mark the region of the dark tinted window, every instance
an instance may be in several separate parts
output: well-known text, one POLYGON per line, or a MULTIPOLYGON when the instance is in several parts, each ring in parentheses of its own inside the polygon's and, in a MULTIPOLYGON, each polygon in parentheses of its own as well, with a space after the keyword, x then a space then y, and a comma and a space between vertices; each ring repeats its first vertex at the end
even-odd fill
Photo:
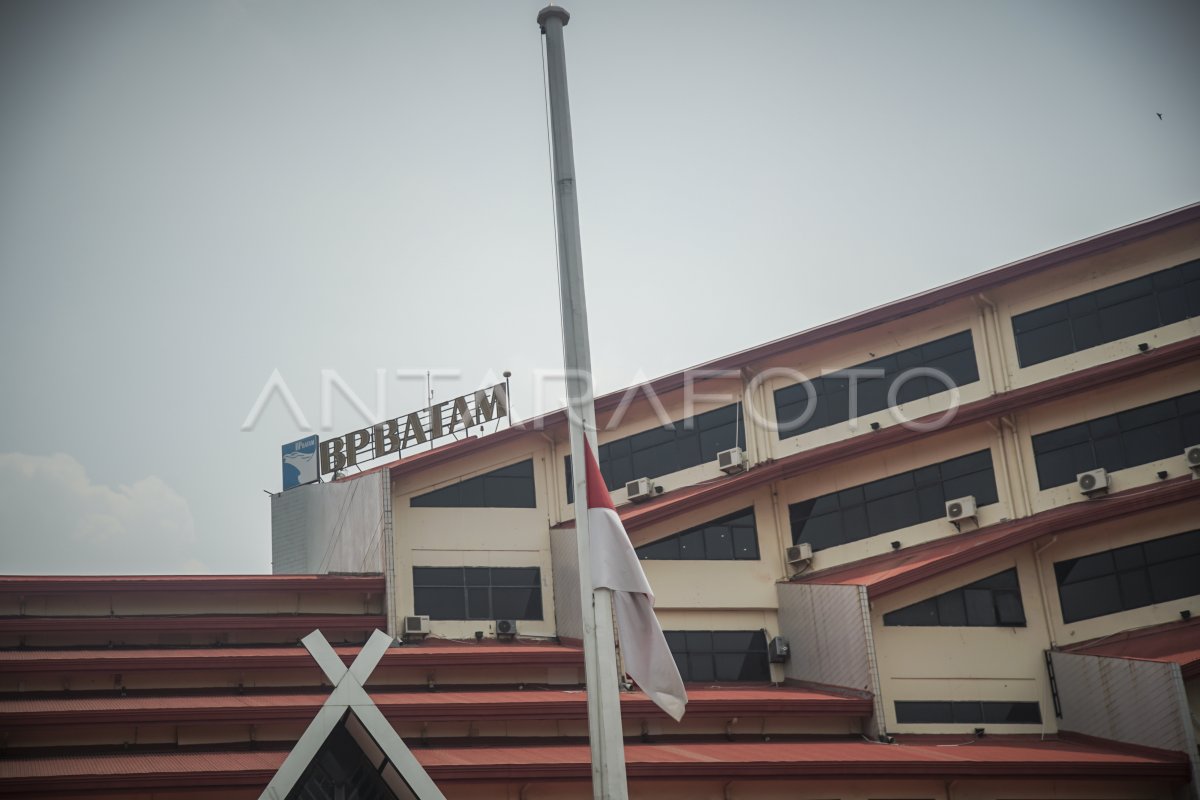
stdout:
MULTIPOLYGON (((857 417, 887 409, 889 392, 895 382, 909 370, 918 367, 935 369, 947 374, 954 386, 961 386, 978 381, 977 364, 970 330, 853 366, 850 370, 870 369, 883 370, 884 375, 873 378, 856 378, 857 417)), ((811 383, 814 393, 812 415, 802 424, 797 424, 810 407, 805 384, 797 384, 779 389, 774 394, 776 419, 780 426, 779 437, 783 439, 850 420, 850 376, 834 374, 812 378, 811 383)), ((948 390, 945 382, 925 375, 905 376, 897 388, 896 402, 902 403, 948 390)))
POLYGON ((416 615, 427 615, 434 620, 487 620, 502 619, 539 620, 543 619, 540 571, 537 567, 522 568, 500 567, 413 567, 413 578, 415 610, 416 615))
POLYGON ((789 506, 793 543, 806 542, 816 551, 943 517, 947 500, 973 495, 978 506, 993 504, 998 500, 990 451, 984 450, 964 456, 794 504, 789 506))
POLYGON ((410 501, 410 507, 470 507, 535 508, 536 502, 532 460, 526 460, 479 476, 473 477, 431 492, 412 497, 410 501))
POLYGON ((1064 621, 1068 623, 1200 594, 1200 530, 1198 530, 1054 563, 1064 621))
POLYGON ((968 701, 895 701, 897 723, 914 724, 932 723, 955 724, 1041 724, 1040 708, 1038 702, 968 701))
POLYGON ((1187 394, 1032 436, 1032 442, 1040 488, 1045 489, 1073 482, 1079 473, 1102 467, 1109 471, 1115 471, 1182 454, 1184 448, 1200 441, 1200 391, 1187 394))
POLYGON ((1012 321, 1020 365, 1026 367, 1065 355, 1200 315, 1200 259, 1015 316, 1012 321))
MULTIPOLYGON (((597 460, 606 484, 610 490, 622 488, 630 481, 643 477, 654 478, 716 460, 718 452, 741 446, 745 439, 740 403, 708 411, 672 424, 673 428, 655 428, 601 445, 597 449, 597 460)), ((567 455, 565 461, 567 501, 574 503, 571 456, 567 455)))
POLYGON ((743 681, 766 682, 770 680, 770 673, 765 634, 760 630, 752 631, 663 631, 684 682, 728 682, 743 681))
POLYGON ((896 610, 884 615, 884 625, 889 626, 964 626, 987 627, 1024 627, 1025 619, 1016 569, 1013 568, 929 599, 896 610))
POLYGON ((758 560, 759 556, 754 511, 749 508, 689 529, 637 548, 636 552, 639 558, 645 560, 758 560))

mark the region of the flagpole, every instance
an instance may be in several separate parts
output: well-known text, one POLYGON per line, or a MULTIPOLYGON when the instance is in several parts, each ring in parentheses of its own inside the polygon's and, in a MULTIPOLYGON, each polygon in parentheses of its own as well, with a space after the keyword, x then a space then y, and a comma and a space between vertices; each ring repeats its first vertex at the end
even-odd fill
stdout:
POLYGON ((559 275, 571 453, 572 457, 576 529, 588 706, 589 736, 591 752, 593 796, 597 800, 625 800, 628 796, 625 769, 611 591, 592 588, 589 543, 587 473, 584 451, 585 435, 595 451, 595 414, 591 380, 592 376, 585 301, 563 31, 571 15, 563 8, 550 5, 540 11, 536 19, 545 37, 554 186, 558 240, 559 275))

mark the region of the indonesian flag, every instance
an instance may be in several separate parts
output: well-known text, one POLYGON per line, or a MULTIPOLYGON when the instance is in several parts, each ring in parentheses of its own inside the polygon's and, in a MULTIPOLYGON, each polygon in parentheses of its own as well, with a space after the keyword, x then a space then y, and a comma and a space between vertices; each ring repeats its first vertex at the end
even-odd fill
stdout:
POLYGON ((584 446, 586 459, 591 571, 594 588, 606 588, 612 591, 620 644, 626 672, 652 701, 677 722, 683 717, 687 700, 687 695, 678 669, 654 612, 654 595, 612 501, 590 446, 585 439, 584 446))

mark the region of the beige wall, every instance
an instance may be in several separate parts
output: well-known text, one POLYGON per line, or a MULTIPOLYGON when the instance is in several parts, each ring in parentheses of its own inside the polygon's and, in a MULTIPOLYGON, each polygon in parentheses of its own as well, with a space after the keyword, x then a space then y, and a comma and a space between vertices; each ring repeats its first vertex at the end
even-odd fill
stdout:
POLYGON ((1001 287, 989 293, 1002 319, 1003 358, 1013 387, 1024 386, 1137 353, 1137 344, 1143 342, 1155 347, 1200 335, 1200 319, 1194 318, 1045 362, 1019 370, 1010 318, 1022 313, 1171 267, 1200 257, 1200 226, 1191 225, 1157 237, 1105 252, 1001 287))
MULTIPOLYGON (((786 374, 774 375, 777 370, 798 370, 811 380, 826 372, 837 371, 969 329, 974 340, 980 380, 958 388, 958 403, 963 404, 987 397, 993 390, 982 341, 984 334, 981 314, 971 301, 959 300, 934 310, 913 315, 889 324, 829 340, 756 364, 752 372, 775 376, 756 380, 760 389, 752 395, 754 408, 772 424, 776 424, 774 391, 796 383, 795 377, 786 374)), ((854 436, 871 434, 871 423, 879 423, 881 428, 897 425, 904 419, 912 419, 948 410, 952 393, 948 391, 899 405, 895 408, 864 415, 856 420, 781 439, 776 431, 763 430, 762 435, 768 444, 770 457, 779 458, 854 436)))
MULTIPOLYGON (((846 460, 783 482, 779 491, 784 525, 783 535, 787 544, 791 544, 791 534, 787 519, 788 505, 985 449, 991 448, 993 467, 996 472, 999 502, 979 509, 978 525, 987 526, 1014 517, 999 461, 998 434, 988 426, 982 424, 930 435, 917 447, 904 447, 846 460)), ((815 552, 811 570, 820 570, 892 551, 891 541, 899 541, 903 547, 956 535, 958 530, 943 518, 815 552)), ((963 531, 974 529, 976 523, 964 522, 963 531)))
MULTIPOLYGON (((553 578, 549 541, 550 515, 548 449, 541 437, 529 436, 501 447, 484 450, 485 457, 472 462, 470 472, 462 472, 463 463, 457 461, 393 481, 393 525, 395 542, 398 616, 413 615, 412 567, 417 566, 443 567, 459 566, 536 567, 541 569, 543 610, 541 620, 520 620, 516 625, 521 636, 550 637, 555 636, 553 578), (488 508, 410 508, 409 498, 526 459, 534 460, 536 507, 532 509, 488 508)), ((452 638, 470 638, 478 629, 494 635, 492 621, 432 621, 432 634, 452 638)))
POLYGON ((888 731, 893 733, 942 731, 971 733, 976 725, 902 725, 895 722, 895 700, 964 700, 1039 701, 1044 726, 1016 725, 986 725, 990 733, 1055 732, 1056 724, 1043 655, 1049 639, 1040 599, 1031 548, 1022 548, 992 557, 873 601, 871 615, 888 731), (884 614, 1014 567, 1018 570, 1026 627, 895 627, 883 625, 884 614))
MULTIPOLYGON (((1053 564, 1058 561, 1193 529, 1200 514, 1200 500, 1125 520, 1105 522, 1018 548, 884 596, 872 603, 872 620, 888 732, 926 732, 933 726, 896 724, 893 702, 897 700, 1039 700, 1046 732, 1057 728, 1042 651, 1055 645, 1064 646, 1129 630, 1179 619, 1179 612, 1185 608, 1200 611, 1196 596, 1067 624, 1062 619, 1053 564), (892 611, 1013 567, 1017 567, 1027 625, 1022 628, 922 627, 887 627, 882 616, 892 611)), ((998 732, 1028 732, 1032 726, 995 726, 998 732)), ((939 730, 954 730, 956 726, 937 726, 939 730)), ((957 726, 968 733, 974 725, 957 726)))
MULTIPOLYGON (((1200 389, 1200 371, 1195 364, 1186 364, 1175 368, 1159 372, 1131 381, 1104 387, 1088 392, 1086 398, 1073 397, 1033 408, 1017 416, 1017 425, 1020 433, 1022 463, 1026 466, 1025 479, 1028 492, 1035 512, 1088 499, 1072 483, 1044 490, 1039 488, 1031 436, 1173 397, 1200 389)), ((1166 471, 1170 477, 1178 477, 1189 472, 1183 452, 1186 447, 1197 443, 1180 441, 1177 455, 1149 463, 1109 473, 1110 493, 1159 482, 1158 471, 1166 471)))
POLYGON ((1063 623, 1053 566, 1055 562, 1196 529, 1200 518, 1200 500, 1186 503, 1125 519, 1099 523, 1087 529, 1061 536, 1047 543, 1039 558, 1041 572, 1046 591, 1046 603, 1052 626, 1052 642, 1063 647, 1126 630, 1178 620, 1180 611, 1190 609, 1195 613, 1200 612, 1200 599, 1195 596, 1071 623, 1063 623))
POLYGON ((658 609, 693 608, 726 609, 775 609, 777 605, 774 583, 783 576, 783 564, 778 531, 769 487, 761 487, 735 498, 679 515, 668 521, 634 532, 631 536, 635 548, 748 507, 754 508, 760 560, 708 561, 642 561, 643 568, 655 592, 658 609))

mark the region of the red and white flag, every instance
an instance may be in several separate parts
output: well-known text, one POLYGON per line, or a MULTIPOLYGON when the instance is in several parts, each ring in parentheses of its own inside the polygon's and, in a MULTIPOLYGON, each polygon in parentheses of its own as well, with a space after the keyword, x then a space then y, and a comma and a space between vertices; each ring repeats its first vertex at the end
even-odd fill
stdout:
POLYGON ((680 674, 653 609, 654 595, 614 505, 589 444, 585 440, 588 504, 589 547, 593 588, 606 588, 612 591, 620 644, 626 672, 652 701, 676 721, 682 719, 688 699, 680 674))

